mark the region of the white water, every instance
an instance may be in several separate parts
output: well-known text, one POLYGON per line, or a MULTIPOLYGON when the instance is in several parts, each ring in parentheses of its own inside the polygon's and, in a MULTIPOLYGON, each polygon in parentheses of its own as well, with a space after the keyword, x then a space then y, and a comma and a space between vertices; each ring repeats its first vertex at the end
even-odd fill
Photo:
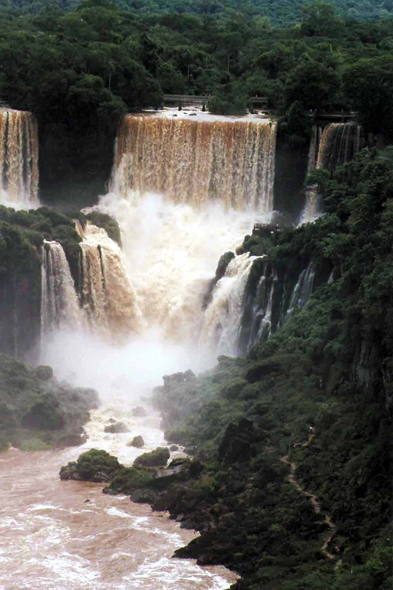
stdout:
POLYGON ((112 403, 92 412, 92 419, 86 428, 90 438, 82 447, 53 452, 24 454, 14 449, 0 456, 0 471, 2 482, 0 489, 0 505, 7 508, 0 512, 0 590, 83 590, 93 587, 98 590, 192 590, 223 590, 236 580, 236 575, 221 567, 200 568, 193 560, 171 559, 173 552, 191 540, 196 534, 181 529, 178 523, 168 520, 164 513, 153 513, 147 505, 132 504, 127 496, 104 496, 101 484, 59 480, 58 473, 60 466, 78 457, 80 453, 94 447, 104 449, 118 456, 120 461, 129 466, 140 451, 125 444, 138 433, 145 439, 145 452, 165 442, 159 429, 159 417, 149 409, 149 418, 133 418, 132 411, 138 396, 114 397, 112 403), (122 420, 130 427, 131 432, 124 434, 104 434, 104 427, 111 419, 122 420))

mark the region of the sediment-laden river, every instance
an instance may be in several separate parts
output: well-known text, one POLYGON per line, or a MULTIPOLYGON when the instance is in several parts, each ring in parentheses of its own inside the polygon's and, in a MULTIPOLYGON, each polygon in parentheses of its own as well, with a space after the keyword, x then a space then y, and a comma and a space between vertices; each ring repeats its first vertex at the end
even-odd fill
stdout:
POLYGON ((144 453, 164 443, 162 433, 158 428, 160 417, 150 413, 147 418, 133 418, 131 405, 124 404, 104 407, 92 412, 92 421, 85 426, 89 436, 88 442, 81 447, 57 451, 26 453, 13 449, 0 455, 0 590, 76 590, 90 588, 97 590, 129 590, 134 589, 157 590, 219 590, 227 588, 236 580, 236 575, 222 567, 198 567, 195 561, 172 559, 174 550, 189 542, 196 534, 181 529, 178 523, 167 518, 166 513, 154 513, 149 506, 132 503, 127 496, 110 496, 102 493, 103 485, 76 481, 60 481, 58 473, 61 466, 78 457, 80 453, 91 448, 102 448, 116 455, 123 464, 129 465, 141 451, 125 444, 136 435, 141 434, 145 441, 144 453), (130 428, 130 434, 106 434, 103 429, 110 419, 126 421, 130 428))

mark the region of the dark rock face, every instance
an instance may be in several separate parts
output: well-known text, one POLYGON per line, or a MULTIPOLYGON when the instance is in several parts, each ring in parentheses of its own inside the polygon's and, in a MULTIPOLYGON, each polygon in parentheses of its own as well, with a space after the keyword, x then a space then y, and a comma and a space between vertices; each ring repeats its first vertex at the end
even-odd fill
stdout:
POLYGON ((167 448, 162 448, 158 447, 153 451, 149 453, 145 453, 135 459, 134 464, 135 465, 150 467, 158 467, 166 465, 167 462, 170 456, 170 454, 167 448))
POLYGON ((112 424, 104 428, 104 432, 109 433, 125 433, 130 432, 130 429, 122 422, 117 422, 114 424, 112 424))
POLYGON ((152 504, 156 501, 157 497, 157 493, 151 490, 145 489, 139 489, 131 493, 130 498, 132 502, 139 503, 147 503, 152 504))
POLYGON ((127 446, 132 446, 137 448, 141 448, 145 445, 144 440, 142 436, 138 435, 139 436, 135 436, 128 444, 127 442, 127 446))
POLYGON ((147 413, 145 409, 141 406, 138 406, 132 410, 132 415, 135 417, 142 417, 142 418, 147 416, 147 413))

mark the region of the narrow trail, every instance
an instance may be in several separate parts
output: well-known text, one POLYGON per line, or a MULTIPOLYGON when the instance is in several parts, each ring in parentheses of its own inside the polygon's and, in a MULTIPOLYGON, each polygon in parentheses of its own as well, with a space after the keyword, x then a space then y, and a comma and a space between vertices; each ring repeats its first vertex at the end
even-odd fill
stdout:
MULTIPOLYGON (((312 505, 315 513, 324 517, 324 522, 330 527, 330 531, 321 548, 321 552, 330 560, 336 560, 338 556, 329 552, 327 548, 329 544, 336 532, 336 527, 332 521, 330 515, 322 513, 320 504, 317 500, 317 496, 307 491, 296 481, 295 476, 296 469, 297 467, 295 463, 290 461, 288 454, 280 458, 279 460, 290 467, 290 472, 286 480, 293 485, 301 493, 305 496, 310 499, 312 505)), ((315 437, 315 433, 309 435, 308 441, 302 444, 303 448, 307 447, 315 437)), ((335 566, 336 571, 343 561, 339 558, 335 566)))

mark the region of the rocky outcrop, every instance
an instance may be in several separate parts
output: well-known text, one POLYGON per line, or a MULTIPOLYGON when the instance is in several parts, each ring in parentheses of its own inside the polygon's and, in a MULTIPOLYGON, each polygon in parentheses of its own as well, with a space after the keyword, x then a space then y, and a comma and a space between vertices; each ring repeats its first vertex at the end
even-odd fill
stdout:
POLYGON ((144 440, 142 436, 138 435, 139 436, 135 436, 132 440, 127 443, 127 446, 131 446, 137 448, 141 448, 145 445, 144 440))
POLYGON ((123 467, 116 458, 103 450, 93 449, 80 455, 76 462, 69 462, 67 466, 61 467, 60 474, 60 479, 65 480, 79 480, 104 483, 110 482, 123 467))
POLYGON ((130 430, 127 425, 122 422, 117 422, 104 427, 104 432, 109 433, 125 433, 130 432, 130 430))
POLYGON ((152 467, 156 467, 165 466, 170 456, 170 454, 167 448, 158 447, 155 450, 148 453, 145 453, 136 458, 133 465, 139 466, 152 467))

